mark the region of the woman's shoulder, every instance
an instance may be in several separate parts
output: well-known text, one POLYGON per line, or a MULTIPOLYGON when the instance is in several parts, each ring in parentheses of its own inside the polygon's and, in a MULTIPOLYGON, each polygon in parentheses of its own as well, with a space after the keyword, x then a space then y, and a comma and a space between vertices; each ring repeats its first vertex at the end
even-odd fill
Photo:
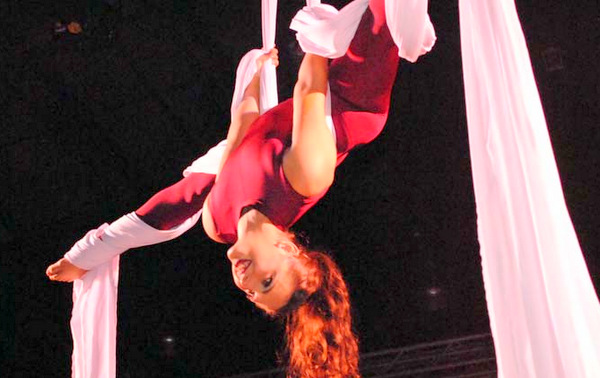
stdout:
POLYGON ((219 235, 217 231, 209 204, 210 194, 207 198, 204 203, 202 211, 202 224, 205 232, 209 238, 216 242, 224 244, 226 243, 219 235))

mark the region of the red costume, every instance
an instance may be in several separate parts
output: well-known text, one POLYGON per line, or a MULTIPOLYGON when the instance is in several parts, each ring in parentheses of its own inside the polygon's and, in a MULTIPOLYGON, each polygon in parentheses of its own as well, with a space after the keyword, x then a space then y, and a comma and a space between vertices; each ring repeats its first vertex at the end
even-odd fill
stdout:
MULTIPOLYGON (((213 185, 214 176, 194 173, 173 186, 159 193, 135 213, 156 228, 165 229, 175 226, 201 209, 206 196, 211 193, 210 208, 218 236, 228 243, 234 243, 237 239, 237 224, 244 207, 253 207, 265 215, 277 226, 286 229, 292 225, 326 193, 311 197, 300 196, 290 185, 283 172, 282 162, 285 151, 291 145, 293 102, 290 98, 259 117, 250 127, 241 144, 231 153, 220 174, 218 182, 213 185)), ((399 60, 398 51, 385 24, 384 9, 377 9, 374 14, 368 10, 364 15, 346 56, 332 60, 329 70, 329 82, 331 94, 331 114, 335 129, 338 155, 337 164, 341 163, 352 148, 372 141, 382 130, 387 118, 391 92, 395 79, 399 60)))

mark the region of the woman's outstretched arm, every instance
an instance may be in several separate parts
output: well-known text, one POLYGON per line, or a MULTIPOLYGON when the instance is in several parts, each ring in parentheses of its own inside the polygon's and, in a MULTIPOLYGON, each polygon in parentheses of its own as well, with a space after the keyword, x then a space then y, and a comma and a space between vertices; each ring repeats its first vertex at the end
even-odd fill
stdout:
POLYGON ((259 110, 260 96, 260 77, 262 69, 262 65, 269 59, 276 67, 278 64, 278 50, 274 48, 267 53, 258 58, 257 63, 257 72, 245 90, 242 101, 236 110, 231 116, 231 122, 227 136, 227 146, 223 154, 218 171, 220 172, 227 159, 231 152, 237 148, 246 134, 250 125, 258 118, 260 114, 259 110))
POLYGON ((320 193, 333 183, 337 153, 334 139, 326 124, 325 117, 325 108, 328 77, 328 59, 312 54, 306 54, 299 70, 293 97, 293 125, 292 144, 284 157, 283 166, 286 177, 294 189, 299 193, 306 196, 312 196, 320 193))

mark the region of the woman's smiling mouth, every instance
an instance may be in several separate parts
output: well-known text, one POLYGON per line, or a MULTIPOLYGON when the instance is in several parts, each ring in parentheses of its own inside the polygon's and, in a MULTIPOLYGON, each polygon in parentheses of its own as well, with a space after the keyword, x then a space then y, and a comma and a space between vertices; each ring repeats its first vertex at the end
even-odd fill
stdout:
POLYGON ((241 259, 236 262, 234 267, 235 269, 236 274, 240 280, 241 281, 244 277, 245 273, 252 263, 252 260, 246 259, 241 259))

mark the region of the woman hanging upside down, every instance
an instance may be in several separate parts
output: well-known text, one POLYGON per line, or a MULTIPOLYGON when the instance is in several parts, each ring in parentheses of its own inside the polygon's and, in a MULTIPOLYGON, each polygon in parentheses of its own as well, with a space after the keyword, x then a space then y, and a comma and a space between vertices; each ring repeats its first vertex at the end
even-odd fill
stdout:
MULTIPOLYGON (((294 377, 359 377, 357 340, 352 331, 348 292, 339 269, 327 255, 308 250, 297 242, 290 228, 300 217, 320 200, 333 182, 335 169, 354 147, 372 141, 382 130, 387 118, 391 93, 399 61, 398 52, 385 22, 384 0, 371 0, 346 55, 333 60, 310 54, 305 56, 299 70, 293 96, 259 117, 259 71, 245 91, 243 100, 233 117, 227 137, 227 146, 217 174, 192 173, 174 185, 158 193, 136 211, 98 230, 93 230, 60 260, 46 269, 50 280, 73 281, 93 267, 90 257, 95 247, 103 251, 97 253, 113 256, 130 248, 154 243, 180 235, 178 227, 202 209, 202 223, 207 234, 212 240, 230 245, 226 255, 230 261, 234 283, 254 304, 270 314, 285 316, 289 360, 288 375, 294 377), (330 88, 332 132, 326 123, 328 83, 330 88)), ((269 59, 275 64, 279 63, 275 49, 257 60, 259 66, 269 59)), ((98 258, 97 263, 108 259, 98 258)))

